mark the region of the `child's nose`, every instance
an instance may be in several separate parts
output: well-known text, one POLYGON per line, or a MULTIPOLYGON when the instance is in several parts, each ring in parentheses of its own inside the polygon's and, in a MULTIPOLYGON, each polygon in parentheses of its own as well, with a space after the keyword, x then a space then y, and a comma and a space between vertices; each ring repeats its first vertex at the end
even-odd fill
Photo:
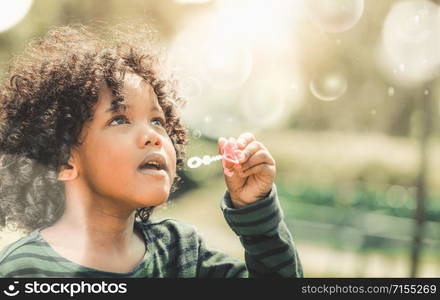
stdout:
POLYGON ((162 141, 161 142, 161 137, 156 131, 151 128, 145 128, 140 135, 139 142, 139 147, 142 148, 147 145, 152 146, 157 146, 161 145, 162 141))

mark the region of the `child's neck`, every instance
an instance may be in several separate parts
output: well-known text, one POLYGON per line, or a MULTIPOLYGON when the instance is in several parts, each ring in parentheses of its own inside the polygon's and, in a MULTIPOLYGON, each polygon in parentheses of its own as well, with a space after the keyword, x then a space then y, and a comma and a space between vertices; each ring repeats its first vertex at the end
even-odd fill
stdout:
POLYGON ((53 226, 56 231, 66 233, 68 238, 76 241, 74 243, 82 247, 88 246, 98 250, 103 250, 107 253, 117 253, 121 255, 128 255, 132 248, 134 236, 134 225, 135 213, 134 209, 130 209, 121 201, 116 201, 106 198, 91 191, 87 184, 79 177, 65 184, 66 194, 65 211, 61 218, 53 226))
POLYGON ((133 270, 140 262, 145 254, 145 243, 140 232, 134 231, 132 226, 130 230, 112 231, 108 228, 102 228, 99 224, 75 226, 67 220, 60 219, 57 223, 41 231, 41 235, 56 252, 67 259, 83 266, 104 271, 123 273, 133 270))
POLYGON ((141 261, 145 253, 145 243, 141 233, 134 229, 135 210, 127 208, 123 201, 114 201, 92 192, 80 177, 65 184, 66 194, 65 211, 61 218, 53 225, 41 231, 41 235, 49 244, 55 250, 62 256, 81 265, 101 270, 117 272, 128 272, 141 261))

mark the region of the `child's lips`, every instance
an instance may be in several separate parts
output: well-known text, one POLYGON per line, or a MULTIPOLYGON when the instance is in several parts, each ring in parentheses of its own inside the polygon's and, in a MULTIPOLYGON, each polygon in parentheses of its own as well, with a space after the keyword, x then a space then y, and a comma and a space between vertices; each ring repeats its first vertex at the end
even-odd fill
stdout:
POLYGON ((168 170, 167 165, 167 161, 165 157, 165 156, 158 152, 153 152, 155 153, 150 153, 146 155, 142 162, 139 164, 138 169, 143 169, 141 168, 149 165, 150 163, 158 166, 158 168, 166 171, 168 170))
POLYGON ((167 161, 164 155, 158 152, 154 152, 152 153, 148 153, 143 160, 139 165, 137 169, 140 173, 158 176, 158 175, 163 176, 167 175, 168 173, 167 161))
POLYGON ((158 170, 154 169, 149 169, 145 168, 143 169, 139 169, 139 172, 142 174, 154 176, 157 176, 164 177, 168 175, 167 171, 163 169, 158 170))

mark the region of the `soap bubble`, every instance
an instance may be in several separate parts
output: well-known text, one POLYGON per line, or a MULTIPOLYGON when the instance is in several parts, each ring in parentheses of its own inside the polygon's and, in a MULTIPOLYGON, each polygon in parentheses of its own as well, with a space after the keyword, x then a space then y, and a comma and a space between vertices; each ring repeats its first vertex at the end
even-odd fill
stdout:
POLYGON ((333 33, 346 31, 353 27, 359 20, 363 14, 364 6, 364 0, 307 0, 306 3, 308 15, 312 22, 324 31, 333 33))
POLYGON ((422 42, 431 35, 432 30, 431 26, 436 22, 433 18, 436 10, 434 4, 428 4, 432 2, 420 1, 415 2, 408 2, 403 5, 395 6, 390 14, 390 22, 394 18, 400 17, 403 22, 396 30, 397 38, 402 41, 406 42, 415 43, 422 42))
POLYGON ((278 127, 288 121, 292 113, 296 111, 301 105, 303 100, 303 93, 298 75, 291 71, 278 68, 277 72, 268 70, 263 74, 253 80, 252 84, 247 85, 246 89, 243 90, 239 100, 241 114, 246 122, 253 128, 258 128, 260 129, 278 127))
POLYGON ((348 86, 347 81, 345 77, 342 73, 338 72, 328 72, 312 80, 309 85, 311 91, 314 96, 319 99, 323 101, 333 101, 337 99, 342 96, 345 92, 348 86))
POLYGON ((244 45, 240 46, 237 42, 220 41, 218 42, 214 42, 205 47, 202 55, 200 64, 202 77, 210 86, 219 89, 233 89, 244 83, 248 78, 251 72, 253 63, 252 52, 246 47, 244 45))
POLYGON ((422 82, 434 76, 437 68, 440 63, 440 10, 438 6, 430 1, 422 0, 416 1, 408 1, 398 2, 394 4, 386 18, 383 27, 381 56, 382 64, 390 69, 393 69, 393 80, 412 83, 422 82))
POLYGON ((188 98, 192 98, 200 96, 200 95, 202 91, 202 87, 199 80, 197 78, 186 76, 188 77, 183 77, 179 79, 178 85, 180 93, 183 97, 188 98))
POLYGON ((201 138, 202 134, 201 130, 195 129, 192 131, 192 136, 197 139, 200 138, 201 138))
POLYGON ((286 111, 287 105, 287 100, 286 93, 272 82, 264 81, 260 81, 255 84, 255 86, 247 90, 242 97, 240 104, 241 111, 247 121, 253 125, 262 127, 273 124, 281 120, 283 115, 286 111))
POLYGON ((14 26, 22 20, 27 14, 32 6, 33 0, 17 0, 13 1, 0 1, 0 33, 7 30, 14 26))
POLYGON ((224 111, 218 111, 212 121, 208 123, 204 122, 203 127, 204 136, 214 139, 216 139, 221 136, 238 136, 244 131, 246 127, 242 119, 237 113, 232 111, 232 108, 224 111))

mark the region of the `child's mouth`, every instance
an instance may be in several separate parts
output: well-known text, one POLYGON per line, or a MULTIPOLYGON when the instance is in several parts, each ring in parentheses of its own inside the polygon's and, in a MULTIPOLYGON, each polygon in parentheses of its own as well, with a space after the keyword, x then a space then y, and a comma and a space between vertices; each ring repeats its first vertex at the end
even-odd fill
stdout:
POLYGON ((161 176, 167 176, 167 172, 166 171, 162 169, 150 168, 140 168, 138 169, 140 173, 148 175, 161 176))
POLYGON ((163 169, 160 165, 159 163, 155 162, 149 162, 144 164, 140 166, 139 165, 139 169, 144 169, 159 170, 163 170, 163 169))
POLYGON ((158 176, 166 176, 167 174, 166 161, 164 157, 160 154, 155 153, 148 155, 147 156, 144 160, 138 167, 138 171, 143 174, 153 175, 158 176))
POLYGON ((165 169, 163 169, 160 165, 152 164, 147 163, 138 167, 139 172, 146 175, 159 176, 167 176, 167 173, 165 169))

